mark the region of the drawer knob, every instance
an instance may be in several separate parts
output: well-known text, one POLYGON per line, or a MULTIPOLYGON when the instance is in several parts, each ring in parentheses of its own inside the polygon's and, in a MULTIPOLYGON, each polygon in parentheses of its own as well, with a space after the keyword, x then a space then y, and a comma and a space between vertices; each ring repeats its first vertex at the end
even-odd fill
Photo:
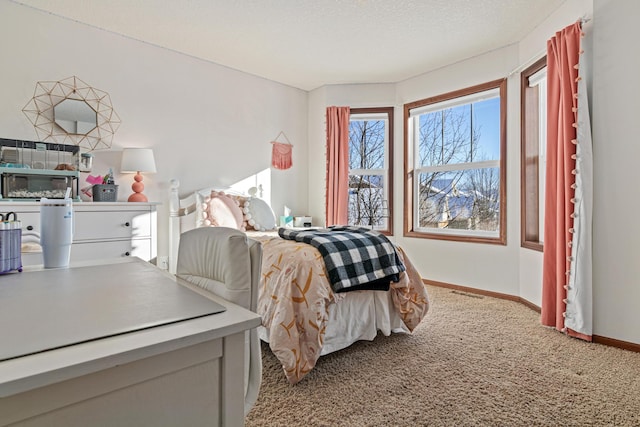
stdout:
POLYGON ((125 222, 124 226, 125 224, 125 227, 129 227, 130 226, 130 222, 125 222))
POLYGON ((126 253, 125 251, 125 256, 130 256, 130 252, 128 250, 126 253))
POLYGON ((31 231, 35 228, 31 225, 29 225, 25 228, 29 231, 31 231))

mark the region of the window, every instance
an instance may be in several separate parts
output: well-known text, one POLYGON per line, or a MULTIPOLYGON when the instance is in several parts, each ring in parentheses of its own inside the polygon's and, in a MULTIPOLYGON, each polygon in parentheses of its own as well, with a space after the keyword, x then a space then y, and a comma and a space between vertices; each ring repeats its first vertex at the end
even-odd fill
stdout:
POLYGON ((369 227, 387 234, 392 234, 392 173, 393 107, 387 108, 371 108, 361 109, 351 108, 350 113, 349 138, 349 193, 348 224, 369 227))
POLYGON ((506 190, 506 79, 502 79, 405 105, 405 165, 406 173, 405 196, 405 235, 438 239, 506 244, 506 190))
POLYGON ((523 71, 521 75, 521 246, 539 251, 543 251, 544 209, 544 195, 546 160, 545 154, 546 144, 546 96, 547 92, 546 83, 546 56, 523 71))

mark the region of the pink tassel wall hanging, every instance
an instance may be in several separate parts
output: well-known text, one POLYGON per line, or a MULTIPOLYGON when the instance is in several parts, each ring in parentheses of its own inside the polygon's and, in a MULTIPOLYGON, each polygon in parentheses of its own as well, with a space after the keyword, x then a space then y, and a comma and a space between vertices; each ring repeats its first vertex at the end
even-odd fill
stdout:
POLYGON ((292 165, 292 150, 293 146, 288 140, 285 134, 281 131, 278 135, 274 141, 271 141, 272 147, 272 159, 271 164, 275 169, 284 170, 289 169, 292 165), (285 143, 276 141, 281 134, 288 141, 285 143))

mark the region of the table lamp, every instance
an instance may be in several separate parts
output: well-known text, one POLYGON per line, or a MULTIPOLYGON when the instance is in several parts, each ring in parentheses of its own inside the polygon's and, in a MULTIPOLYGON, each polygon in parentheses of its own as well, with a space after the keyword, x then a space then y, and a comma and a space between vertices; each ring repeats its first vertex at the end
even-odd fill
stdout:
POLYGON ((128 197, 128 202, 147 202, 148 200, 146 196, 142 193, 144 189, 143 179, 141 172, 155 173, 156 169, 154 157, 152 149, 144 148, 125 148, 122 153, 121 168, 121 173, 136 173, 132 187, 133 193, 128 197))

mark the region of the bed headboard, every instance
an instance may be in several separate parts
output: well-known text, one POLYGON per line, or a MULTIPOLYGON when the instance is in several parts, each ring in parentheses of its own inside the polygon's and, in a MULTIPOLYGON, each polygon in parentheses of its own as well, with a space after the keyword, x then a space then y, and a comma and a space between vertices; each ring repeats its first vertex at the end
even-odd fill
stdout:
POLYGON ((212 197, 213 190, 224 196, 228 195, 232 197, 249 198, 245 201, 246 217, 249 218, 251 213, 253 219, 248 223, 257 231, 266 231, 263 227, 258 228, 260 224, 267 226, 266 230, 273 230, 276 226, 275 216, 267 202, 254 196, 251 188, 248 195, 231 188, 209 187, 200 189, 181 199, 179 192, 180 183, 178 179, 171 179, 169 189, 169 272, 176 274, 177 258, 181 233, 209 224, 202 216, 206 216, 202 206, 212 197))
POLYGON ((178 179, 172 179, 170 182, 169 207, 169 272, 175 274, 176 270, 177 258, 180 236, 181 233, 187 231, 196 227, 197 203, 196 193, 192 193, 188 196, 181 199, 179 195, 179 186, 180 184, 178 179))
POLYGON ((197 227, 201 218, 202 212, 200 208, 204 200, 210 195, 212 191, 220 191, 220 187, 209 187, 197 190, 184 198, 180 198, 179 193, 180 181, 174 178, 170 181, 169 190, 169 272, 175 274, 176 270, 178 250, 181 233, 188 231, 197 227))

